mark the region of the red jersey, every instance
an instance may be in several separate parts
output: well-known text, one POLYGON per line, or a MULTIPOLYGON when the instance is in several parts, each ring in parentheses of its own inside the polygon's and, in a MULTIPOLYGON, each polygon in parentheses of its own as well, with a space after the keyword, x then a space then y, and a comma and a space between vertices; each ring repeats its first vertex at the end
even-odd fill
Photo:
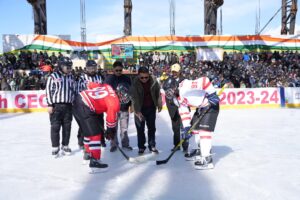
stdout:
POLYGON ((80 93, 80 94, 84 103, 94 112, 98 114, 106 113, 106 126, 110 128, 114 128, 116 126, 117 122, 117 116, 120 109, 119 99, 118 99, 117 95, 109 84, 95 84, 95 83, 91 86, 87 88, 90 88, 81 92, 80 93))

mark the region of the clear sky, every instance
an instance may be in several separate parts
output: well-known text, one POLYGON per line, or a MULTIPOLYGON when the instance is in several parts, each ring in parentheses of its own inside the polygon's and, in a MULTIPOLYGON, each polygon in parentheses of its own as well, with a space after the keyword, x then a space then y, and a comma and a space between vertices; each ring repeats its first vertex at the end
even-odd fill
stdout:
MULTIPOLYGON (((254 34, 255 32, 256 16, 260 1, 261 18, 260 23, 261 29, 265 25, 281 6, 281 0, 225 0, 222 7, 223 15, 223 34, 237 35, 254 34)), ((87 41, 95 43, 97 35, 123 35, 123 18, 124 14, 123 5, 124 0, 86 0, 87 41)), ((169 35, 169 0, 132 0, 133 5, 132 18, 132 35, 169 35)), ((71 35, 72 40, 80 41, 80 0, 47 0, 48 34, 67 34, 71 35)), ((33 15, 31 5, 25 0, 0 0, 0 35, 5 34, 33 34, 33 15)), ((175 20, 175 29, 176 35, 201 35, 204 33, 203 22, 204 9, 203 0, 175 0, 176 7, 175 20)), ((263 34, 280 34, 281 20, 281 12, 279 12, 263 32, 263 34)), ((296 24, 296 32, 299 26, 299 14, 297 14, 298 21, 296 24)), ((2 51, 2 38, 0 46, 0 51, 2 51)))

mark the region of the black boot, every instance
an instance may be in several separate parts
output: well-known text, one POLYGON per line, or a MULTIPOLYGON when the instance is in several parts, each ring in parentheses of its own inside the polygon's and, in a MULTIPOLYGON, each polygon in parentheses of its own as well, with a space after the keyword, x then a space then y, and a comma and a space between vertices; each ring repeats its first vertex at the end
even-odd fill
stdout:
POLYGON ((185 155, 184 156, 187 161, 191 161, 195 160, 195 156, 200 156, 200 150, 199 149, 195 149, 191 152, 185 153, 185 155))
POLYGON ((97 160, 93 158, 90 159, 89 167, 91 168, 92 172, 92 173, 103 172, 107 170, 108 166, 107 164, 101 163, 101 161, 99 160, 97 160))
POLYGON ((55 159, 56 158, 59 156, 59 151, 60 151, 59 147, 53 147, 52 150, 52 155, 55 159))

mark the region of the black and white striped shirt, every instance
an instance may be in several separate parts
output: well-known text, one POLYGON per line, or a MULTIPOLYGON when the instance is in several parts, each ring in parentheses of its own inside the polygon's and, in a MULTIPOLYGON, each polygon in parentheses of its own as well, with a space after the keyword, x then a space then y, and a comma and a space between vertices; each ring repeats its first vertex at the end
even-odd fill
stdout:
POLYGON ((79 93, 84 90, 87 89, 87 85, 89 82, 102 83, 103 83, 103 78, 99 75, 89 76, 88 74, 85 74, 81 75, 78 81, 77 86, 77 93, 79 93))
POLYGON ((60 71, 58 71, 53 73, 48 77, 46 87, 46 97, 47 103, 49 106, 54 104, 57 103, 73 103, 76 86, 76 83, 73 75, 66 75, 60 71))

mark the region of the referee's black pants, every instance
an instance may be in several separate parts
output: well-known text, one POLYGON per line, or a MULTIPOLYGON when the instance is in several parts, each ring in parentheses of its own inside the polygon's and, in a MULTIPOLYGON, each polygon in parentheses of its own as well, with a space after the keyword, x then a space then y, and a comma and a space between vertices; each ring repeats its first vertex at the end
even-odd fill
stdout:
POLYGON ((72 104, 66 103, 63 103, 59 104, 54 104, 53 107, 53 112, 50 116, 51 130, 51 137, 52 147, 59 147, 60 139, 60 130, 62 126, 62 145, 64 146, 68 146, 69 144, 70 136, 71 132, 72 114, 72 104))

